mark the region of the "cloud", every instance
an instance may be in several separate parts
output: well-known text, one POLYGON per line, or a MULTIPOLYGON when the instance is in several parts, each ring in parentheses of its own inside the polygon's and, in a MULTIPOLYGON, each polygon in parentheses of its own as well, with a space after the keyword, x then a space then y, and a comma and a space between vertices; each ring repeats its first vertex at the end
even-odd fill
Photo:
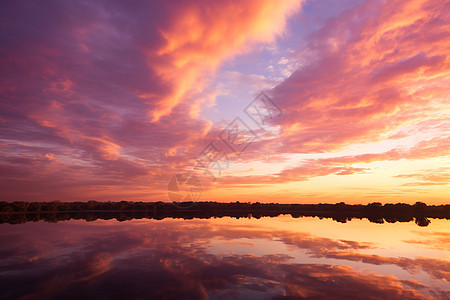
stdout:
POLYGON ((279 140, 282 144, 280 151, 287 153, 311 153, 335 151, 356 143, 383 141, 388 133, 411 124, 445 118, 448 124, 448 117, 445 112, 448 108, 447 96, 442 94, 442 88, 448 85, 449 79, 448 72, 450 68, 447 48, 450 43, 447 33, 449 4, 441 1, 400 1, 365 1, 326 21, 321 28, 310 35, 302 49, 298 49, 296 54, 299 60, 306 54, 311 58, 287 79, 272 90, 271 94, 284 112, 280 119, 275 120, 276 124, 281 126, 282 135, 279 140))
POLYGON ((406 183, 404 185, 408 186, 412 186, 441 185, 446 185, 450 183, 450 179, 449 168, 443 168, 439 168, 434 170, 432 169, 420 170, 422 171, 419 173, 402 174, 394 176, 398 178, 411 179, 415 179, 419 181, 406 183))
POLYGON ((2 65, 0 117, 1 125, 9 129, 1 132, 1 174, 5 200, 51 200, 58 198, 66 200, 89 199, 106 196, 116 199, 128 195, 142 199, 155 199, 156 190, 160 201, 170 175, 177 173, 191 163, 198 147, 206 143, 212 125, 210 121, 197 119, 199 113, 211 98, 201 94, 205 79, 209 77, 224 59, 249 50, 252 43, 271 42, 284 31, 286 18, 299 9, 301 1, 285 1, 281 4, 270 1, 229 1, 217 3, 206 1, 169 3, 165 1, 136 1, 132 3, 95 1, 87 3, 74 2, 44 1, 38 5, 30 0, 18 3, 6 2, 1 5, 0 61, 2 65))
POLYGON ((423 247, 440 250, 449 251, 450 249, 450 233, 444 232, 433 232, 425 234, 421 232, 414 232, 417 234, 423 237, 427 237, 427 239, 414 239, 406 240, 403 242, 407 243, 419 245, 423 247))
MULTIPOLYGON (((360 163, 437 158, 450 156, 449 118, 448 114, 449 104, 446 92, 450 78, 448 74, 450 67, 447 48, 450 43, 448 29, 450 5, 439 1, 400 1, 363 1, 324 22, 318 30, 312 32, 300 48, 299 47, 289 61, 301 61, 302 65, 285 80, 270 91, 270 95, 284 112, 280 117, 272 120, 272 125, 279 126, 281 135, 254 142, 252 153, 245 153, 242 158, 246 162, 260 161, 265 157, 285 157, 293 153, 332 153, 355 145, 392 141, 392 149, 384 152, 339 156, 323 159, 306 159, 277 173, 247 176, 227 176, 220 179, 224 187, 240 187, 261 184, 279 184, 296 181, 303 181, 320 176, 370 173, 370 167, 353 166, 360 163), (396 140, 414 137, 414 146, 396 146, 396 140)), ((445 174, 433 174, 431 170, 425 174, 399 174, 398 178, 414 177, 422 180, 418 183, 409 183, 405 185, 428 185, 445 184, 445 174)))
MULTIPOLYGON (((369 163, 381 161, 395 161, 403 159, 413 160, 420 159, 442 157, 446 157, 450 155, 450 137, 446 136, 442 136, 420 141, 410 148, 406 148, 398 147, 388 151, 380 153, 369 153, 356 155, 338 156, 329 158, 313 159, 309 159, 305 160, 298 166, 287 168, 276 174, 245 176, 225 176, 221 178, 221 183, 225 185, 232 184, 242 185, 253 184, 283 183, 297 181, 305 181, 315 177, 331 175, 345 175, 362 174, 370 172, 370 168, 355 167, 351 165, 362 163, 369 163)), ((405 185, 444 185, 448 183, 448 175, 447 168, 444 167, 436 170, 423 170, 423 173, 405 174, 396 175, 397 178, 416 178, 422 180, 420 183, 411 183, 405 185)))
POLYGON ((201 79, 205 74, 215 70, 222 61, 226 58, 245 51, 247 46, 248 42, 272 42, 276 35, 283 33, 287 16, 292 15, 299 7, 300 1, 286 1, 279 3, 272 1, 255 1, 251 0, 238 2, 230 1, 215 3, 208 1, 201 1, 195 5, 189 2, 181 2, 176 5, 168 5, 168 18, 172 21, 159 29, 165 40, 165 45, 156 52, 148 53, 150 62, 158 61, 155 71, 167 80, 173 83, 175 89, 168 96, 158 101, 158 106, 152 113, 155 120, 169 113, 175 106, 179 104, 186 93, 201 89, 202 85, 201 79), (168 64, 160 65, 160 60, 168 60, 168 64))
MULTIPOLYGON (((2 3, 0 11, 0 60, 3 75, 0 80, 0 123, 5 129, 0 135, 1 186, 5 200, 32 200, 129 199, 162 200, 170 176, 190 168, 196 155, 219 130, 210 121, 199 119, 199 114, 215 100, 209 86, 216 70, 227 60, 239 54, 250 53, 259 43, 274 44, 286 31, 288 18, 299 11, 302 1, 220 1, 175 2, 159 1, 61 2, 48 0, 38 4, 28 1, 2 3)), ((358 162, 438 157, 448 155, 449 141, 445 133, 448 128, 448 100, 449 70, 448 45, 449 4, 441 1, 381 1, 363 1, 324 21, 306 38, 288 58, 281 58, 278 63, 299 67, 283 82, 258 74, 244 76, 235 69, 221 73, 246 85, 257 86, 278 85, 268 92, 284 112, 273 124, 281 131, 278 137, 268 133, 252 146, 257 150, 243 154, 241 161, 281 162, 291 153, 315 153, 332 152, 356 144, 419 135, 417 150, 396 148, 391 151, 336 158, 332 160, 310 160, 277 173, 261 177, 223 177, 223 184, 285 183, 320 176, 361 174, 370 170, 352 165, 358 162), (421 135, 423 130, 434 133, 434 138, 421 135)), ((438 181, 417 177, 423 185, 438 181)), ((303 28, 293 28, 293 35, 303 28)))

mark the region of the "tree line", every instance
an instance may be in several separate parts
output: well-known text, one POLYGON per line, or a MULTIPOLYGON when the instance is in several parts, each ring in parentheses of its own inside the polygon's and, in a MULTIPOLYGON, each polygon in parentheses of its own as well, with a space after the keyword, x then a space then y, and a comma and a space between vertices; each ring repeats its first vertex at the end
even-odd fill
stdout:
POLYGON ((427 226, 430 222, 428 218, 441 218, 450 219, 450 205, 429 206, 422 202, 417 202, 412 205, 403 203, 391 204, 383 204, 376 202, 365 205, 352 205, 342 202, 334 204, 292 204, 236 202, 225 203, 217 202, 179 202, 175 203, 167 202, 133 202, 129 201, 111 202, 90 201, 84 202, 63 202, 59 201, 43 202, 25 202, 21 201, 7 202, 2 201, 0 205, 0 223, 18 224, 26 222, 43 220, 47 222, 55 222, 73 219, 83 219, 87 221, 93 221, 99 219, 114 219, 121 221, 144 218, 154 219, 175 218, 191 219, 196 218, 229 217, 240 218, 249 217, 253 218, 274 217, 284 214, 289 214, 295 218, 306 216, 310 216, 322 218, 331 218, 336 221, 344 223, 355 218, 365 218, 374 223, 395 222, 407 222, 414 221, 420 226, 427 226))

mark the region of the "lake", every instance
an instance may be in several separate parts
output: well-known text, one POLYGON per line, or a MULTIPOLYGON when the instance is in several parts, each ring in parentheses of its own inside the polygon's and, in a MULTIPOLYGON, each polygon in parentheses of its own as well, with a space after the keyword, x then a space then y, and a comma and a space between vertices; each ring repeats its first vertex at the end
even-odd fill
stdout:
POLYGON ((55 223, 35 222, 14 225, 0 224, 0 299, 306 299, 450 299, 450 220, 432 219, 427 227, 418 226, 413 222, 376 224, 364 219, 355 219, 346 223, 314 217, 295 218, 284 215, 276 217, 253 218, 169 219, 140 219, 120 222, 115 220, 98 220, 90 222, 83 220, 73 220, 55 223))

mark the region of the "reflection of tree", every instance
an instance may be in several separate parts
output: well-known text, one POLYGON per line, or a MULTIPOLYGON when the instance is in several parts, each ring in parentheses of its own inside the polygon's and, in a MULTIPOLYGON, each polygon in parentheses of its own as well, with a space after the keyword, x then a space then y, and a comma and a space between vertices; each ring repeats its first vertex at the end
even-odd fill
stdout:
POLYGON ((156 219, 173 218, 180 218, 187 219, 221 217, 248 218, 275 217, 281 214, 290 214, 295 218, 303 216, 312 216, 322 218, 331 218, 338 222, 345 223, 355 218, 367 218, 370 222, 379 223, 409 222, 415 219, 416 224, 420 226, 426 226, 431 222, 426 218, 450 218, 450 205, 428 206, 424 203, 418 202, 412 205, 402 203, 392 204, 371 203, 367 205, 348 205, 343 202, 335 204, 306 204, 244 203, 240 202, 230 203, 206 202, 197 202, 194 209, 179 209, 171 203, 161 202, 130 202, 126 201, 114 202, 100 202, 96 201, 80 202, 67 202, 53 201, 51 202, 0 202, 0 222, 14 224, 22 223, 30 221, 43 220, 49 222, 54 222, 71 219, 83 219, 89 221, 100 219, 115 219, 121 221, 144 218, 156 219))
POLYGON ((352 218, 351 217, 343 216, 333 216, 333 218, 332 219, 338 222, 343 223, 347 223, 347 221, 351 221, 352 218))
POLYGON ((425 217, 415 217, 415 222, 418 226, 425 227, 429 225, 431 223, 430 220, 425 217))
POLYGON ((384 218, 380 217, 369 216, 368 219, 370 222, 374 223, 383 224, 384 222, 384 218))

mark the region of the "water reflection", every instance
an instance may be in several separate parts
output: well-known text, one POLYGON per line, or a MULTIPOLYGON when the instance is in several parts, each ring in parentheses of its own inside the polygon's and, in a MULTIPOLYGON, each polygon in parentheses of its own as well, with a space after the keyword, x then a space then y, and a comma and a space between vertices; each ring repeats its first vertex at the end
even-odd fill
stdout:
POLYGON ((310 218, 293 219, 288 216, 268 219, 238 219, 182 220, 166 219, 161 221, 144 219, 124 222, 104 221, 87 222, 74 220, 55 224, 41 222, 18 225, 1 224, 0 286, 3 299, 76 299, 85 298, 108 299, 357 299, 448 299, 450 295, 450 236, 448 220, 436 220, 426 228, 417 227, 414 223, 375 225, 361 219, 345 224, 310 218))
MULTIPOLYGON (((75 219, 76 220, 94 221, 99 219, 106 220, 114 219, 120 221, 124 221, 136 219, 150 219, 161 220, 166 218, 191 220, 189 219, 205 219, 226 217, 230 217, 238 219, 243 218, 252 218, 259 219, 263 217, 276 217, 288 215, 294 218, 307 217, 317 217, 320 219, 328 218, 341 223, 347 223, 348 221, 366 219, 372 223, 382 224, 385 223, 410 222, 414 221, 419 226, 424 227, 428 226, 431 222, 429 218, 420 215, 388 216, 353 216, 346 214, 342 215, 336 212, 327 212, 295 213, 267 212, 251 213, 247 211, 191 211, 181 210, 159 211, 130 211, 126 212, 118 211, 94 211, 43 213, 0 213, 0 224, 4 223, 13 224, 21 224, 29 222, 36 222, 41 220, 53 223, 75 219)), ((435 219, 445 219, 450 220, 450 218, 441 216, 435 219)))

